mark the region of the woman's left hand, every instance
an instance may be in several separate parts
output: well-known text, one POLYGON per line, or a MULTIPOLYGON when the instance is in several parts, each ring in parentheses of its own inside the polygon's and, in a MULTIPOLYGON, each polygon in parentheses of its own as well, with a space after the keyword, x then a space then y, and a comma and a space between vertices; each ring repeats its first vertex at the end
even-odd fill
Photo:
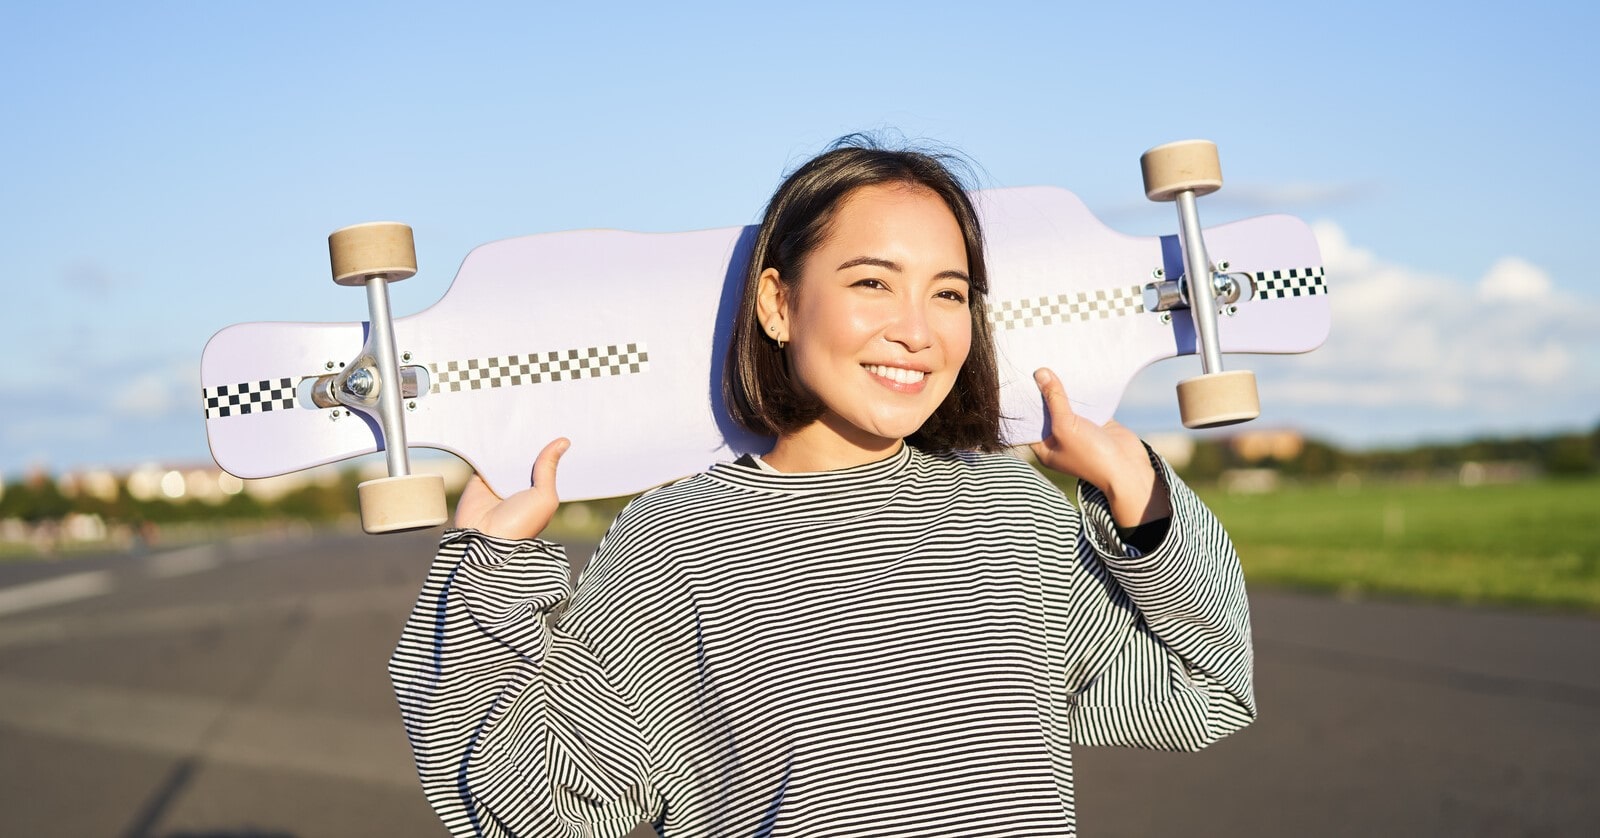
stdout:
POLYGON ((1161 487, 1144 445, 1133 432, 1113 420, 1101 426, 1080 418, 1072 409, 1060 379, 1049 369, 1041 368, 1034 375, 1049 411, 1050 433, 1046 439, 1031 446, 1036 457, 1047 467, 1086 481, 1100 489, 1107 497, 1114 521, 1120 526, 1129 527, 1170 516, 1171 511, 1166 494, 1161 487))

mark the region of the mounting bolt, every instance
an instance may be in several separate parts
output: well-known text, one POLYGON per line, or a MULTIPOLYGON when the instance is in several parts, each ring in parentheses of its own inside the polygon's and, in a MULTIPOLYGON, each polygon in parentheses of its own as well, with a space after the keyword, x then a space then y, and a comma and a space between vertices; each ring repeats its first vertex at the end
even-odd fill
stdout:
POLYGON ((1158 267, 1152 270, 1152 277, 1157 280, 1162 280, 1165 276, 1163 268, 1158 267))
POLYGON ((414 400, 409 400, 406 406, 408 411, 415 411, 418 403, 414 400))
POLYGON ((1236 305, 1230 304, 1224 307, 1223 312, 1226 315, 1231 317, 1237 314, 1238 308, 1236 305))
POLYGON ((1217 263, 1217 267, 1216 270, 1220 272, 1225 272, 1229 270, 1230 264, 1229 262, 1224 260, 1217 263))
POLYGON ((1172 320, 1172 315, 1168 312, 1163 312, 1160 317, 1160 321, 1163 325, 1167 325, 1171 324, 1172 320))
POLYGON ((357 397, 365 398, 371 395, 376 388, 377 379, 369 369, 363 368, 354 371, 348 378, 345 385, 346 390, 357 397))
POLYGON ((402 361, 407 362, 411 361, 412 357, 412 353, 408 351, 403 353, 401 357, 402 361))
POLYGON ((325 370, 333 370, 335 366, 335 362, 330 360, 325 363, 325 370))
POLYGON ((337 421, 340 417, 340 409, 334 409, 330 414, 330 421, 337 421))

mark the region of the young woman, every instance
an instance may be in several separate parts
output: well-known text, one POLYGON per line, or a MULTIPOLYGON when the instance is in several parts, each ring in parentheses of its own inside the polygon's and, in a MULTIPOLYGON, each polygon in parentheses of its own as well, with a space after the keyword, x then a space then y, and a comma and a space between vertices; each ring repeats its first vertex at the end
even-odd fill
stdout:
POLYGON ((501 501, 476 479, 468 486, 390 667, 427 796, 455 835, 620 836, 647 822, 662 836, 1057 836, 1075 833, 1070 746, 1102 743, 1193 751, 1254 718, 1248 609, 1237 557, 1217 521, 1161 460, 1123 427, 1079 422, 1053 373, 1035 375, 1051 416, 1050 437, 1032 448, 1043 465, 1080 478, 1077 510, 1027 463, 1000 452, 997 376, 984 299, 987 288, 981 232, 967 194, 937 157, 844 145, 806 163, 779 187, 760 226, 727 365, 726 398, 734 418, 777 444, 642 496, 617 517, 574 591, 561 547, 536 538, 555 512, 554 473, 566 441, 551 442, 535 462, 533 488, 501 501))

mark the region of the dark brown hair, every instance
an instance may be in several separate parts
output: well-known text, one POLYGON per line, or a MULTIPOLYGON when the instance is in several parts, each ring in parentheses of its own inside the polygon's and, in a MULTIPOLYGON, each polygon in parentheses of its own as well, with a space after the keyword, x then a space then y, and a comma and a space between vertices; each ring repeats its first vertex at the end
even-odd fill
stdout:
POLYGON ((967 256, 972 339, 969 353, 947 398, 907 441, 930 452, 999 449, 999 388, 993 341, 985 301, 988 287, 981 226, 962 182, 950 170, 963 162, 950 155, 880 148, 868 138, 853 135, 837 141, 829 150, 802 165, 784 180, 769 202, 755 240, 732 333, 723 380, 724 399, 733 418, 748 431, 769 437, 803 427, 821 416, 826 407, 793 377, 783 351, 763 333, 756 313, 760 275, 769 267, 776 270, 786 290, 794 295, 804 261, 830 234, 829 226, 838 206, 852 191, 870 185, 903 184, 930 190, 947 204, 962 231, 967 256))

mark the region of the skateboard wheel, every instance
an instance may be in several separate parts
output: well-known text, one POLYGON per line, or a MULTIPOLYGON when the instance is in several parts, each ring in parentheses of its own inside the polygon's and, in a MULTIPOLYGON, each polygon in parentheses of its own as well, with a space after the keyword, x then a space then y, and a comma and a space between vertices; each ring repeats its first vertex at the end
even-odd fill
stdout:
POLYGON ((360 483, 357 488, 363 528, 368 533, 377 534, 432 527, 444 524, 448 518, 443 477, 439 475, 406 475, 374 479, 360 483))
POLYGON ((1216 144, 1206 140, 1183 140, 1154 147, 1141 155, 1141 167, 1147 196, 1151 201, 1165 202, 1174 201, 1179 193, 1190 189, 1197 197, 1217 191, 1223 184, 1216 144))
POLYGON ((1185 427, 1197 429, 1224 426, 1252 420, 1260 415, 1260 407, 1255 375, 1249 370, 1235 370, 1202 375, 1181 381, 1176 387, 1182 421, 1185 427))
POLYGON ((361 286, 369 276, 382 275, 391 283, 413 276, 417 270, 412 228, 399 222, 369 222, 339 229, 329 236, 329 248, 334 282, 341 285, 361 286))

